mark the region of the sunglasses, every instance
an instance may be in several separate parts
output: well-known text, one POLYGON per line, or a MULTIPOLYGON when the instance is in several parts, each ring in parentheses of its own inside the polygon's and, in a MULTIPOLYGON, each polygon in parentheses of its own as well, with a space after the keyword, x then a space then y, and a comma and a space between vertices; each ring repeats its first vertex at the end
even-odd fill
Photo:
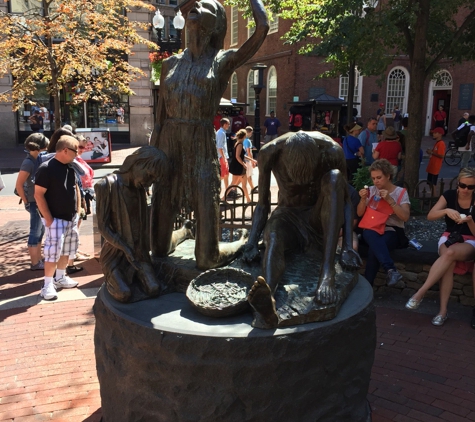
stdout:
POLYGON ((80 146, 77 148, 81 150, 85 149, 85 146, 80 146))
POLYGON ((78 154, 78 150, 68 147, 66 147, 67 149, 73 152, 77 155, 78 154))
POLYGON ((473 190, 475 189, 475 185, 469 185, 459 182, 458 185, 459 188, 464 189, 473 190))

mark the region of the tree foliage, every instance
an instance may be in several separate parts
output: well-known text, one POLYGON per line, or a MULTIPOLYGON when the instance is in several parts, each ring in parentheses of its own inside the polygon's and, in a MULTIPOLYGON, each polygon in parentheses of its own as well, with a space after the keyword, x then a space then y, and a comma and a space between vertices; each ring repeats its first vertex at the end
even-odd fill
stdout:
POLYGON ((9 73, 13 76, 13 85, 10 91, 0 93, 0 101, 11 102, 15 111, 23 103, 28 103, 37 89, 38 83, 46 84, 48 93, 54 98, 55 108, 55 123, 58 128, 61 120, 59 102, 59 93, 67 83, 75 83, 75 91, 70 102, 77 103, 91 99, 106 102, 115 94, 133 95, 129 85, 131 81, 144 74, 141 70, 128 64, 128 56, 132 54, 132 47, 136 44, 146 44, 151 48, 157 47, 137 33, 139 29, 147 29, 147 25, 130 21, 125 14, 133 8, 155 9, 150 5, 139 0, 64 0, 60 2, 49 0, 25 3, 35 7, 23 10, 23 14, 4 13, 0 14, 0 78, 9 73))
MULTIPOLYGON (((436 73, 443 59, 446 66, 475 58, 475 0, 380 0, 375 9, 367 13, 362 13, 365 7, 363 0, 319 0, 315 1, 303 0, 265 0, 264 3, 270 12, 278 13, 281 18, 292 20, 291 28, 284 36, 284 41, 299 45, 299 52, 303 54, 313 54, 323 57, 324 61, 331 64, 331 69, 319 76, 336 76, 348 73, 349 63, 354 63, 364 76, 379 75, 384 81, 387 66, 398 56, 404 55, 409 58, 410 83, 408 109, 410 121, 406 145, 406 171, 405 180, 413 188, 418 180, 419 163, 418 159, 425 118, 423 93, 425 82, 436 73)), ((246 0, 227 0, 227 4, 239 7, 249 15, 249 8, 246 0)))

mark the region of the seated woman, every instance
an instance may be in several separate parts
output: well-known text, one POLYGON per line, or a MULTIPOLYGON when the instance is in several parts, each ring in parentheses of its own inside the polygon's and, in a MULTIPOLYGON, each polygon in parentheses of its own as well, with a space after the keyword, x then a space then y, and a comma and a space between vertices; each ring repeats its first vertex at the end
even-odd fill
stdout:
POLYGON ((440 305, 439 312, 432 320, 432 325, 441 326, 447 319, 448 315, 447 308, 449 297, 453 287, 453 273, 464 274, 473 268, 473 262, 469 264, 465 261, 473 261, 475 257, 475 223, 472 218, 472 210, 475 200, 474 194, 475 184, 475 168, 462 168, 458 176, 458 188, 444 192, 427 216, 428 220, 433 221, 445 216, 446 229, 439 241, 439 259, 432 265, 425 283, 405 305, 407 309, 414 310, 418 308, 426 292, 436 283, 440 280, 440 305))
POLYGON ((357 213, 360 218, 366 213, 369 207, 389 216, 386 222, 383 234, 369 228, 365 228, 362 235, 369 247, 365 273, 365 278, 372 284, 381 264, 387 275, 387 286, 394 286, 403 276, 398 272, 390 255, 390 251, 405 246, 400 239, 404 237, 404 223, 410 218, 410 204, 409 197, 405 189, 396 186, 392 183, 393 167, 386 159, 380 159, 373 162, 369 169, 374 186, 359 190, 360 200, 357 209, 357 213))

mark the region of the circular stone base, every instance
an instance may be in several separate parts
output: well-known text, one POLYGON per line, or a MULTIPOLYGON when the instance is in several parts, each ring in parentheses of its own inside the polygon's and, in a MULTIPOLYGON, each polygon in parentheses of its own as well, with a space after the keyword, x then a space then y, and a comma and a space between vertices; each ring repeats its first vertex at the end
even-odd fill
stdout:
POLYGON ((269 422, 345 421, 354 422, 371 420, 366 400, 376 340, 375 312, 372 303, 372 289, 368 282, 361 277, 334 320, 272 330, 262 330, 251 327, 252 314, 220 319, 203 316, 193 309, 183 294, 176 293, 132 304, 122 304, 116 301, 102 288, 95 302, 95 351, 104 422, 164 421, 269 422))

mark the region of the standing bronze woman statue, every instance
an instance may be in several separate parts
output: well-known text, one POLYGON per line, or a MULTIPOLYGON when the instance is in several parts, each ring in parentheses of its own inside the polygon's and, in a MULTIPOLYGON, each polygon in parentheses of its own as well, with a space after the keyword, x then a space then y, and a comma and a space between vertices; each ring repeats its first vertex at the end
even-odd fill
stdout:
POLYGON ((194 211, 196 218, 196 238, 195 255, 198 268, 203 269, 215 268, 230 262, 243 242, 219 243, 219 200, 220 188, 219 169, 213 120, 232 73, 255 54, 264 40, 269 28, 267 16, 261 0, 250 0, 256 25, 255 33, 238 49, 222 50, 227 27, 225 11, 222 5, 214 0, 197 1, 186 18, 188 47, 180 54, 171 57, 163 62, 160 84, 160 94, 155 126, 150 144, 164 151, 170 163, 170 174, 169 183, 154 186, 152 205, 151 236, 152 256, 165 257, 172 249, 171 241, 174 221, 181 208, 194 211))

